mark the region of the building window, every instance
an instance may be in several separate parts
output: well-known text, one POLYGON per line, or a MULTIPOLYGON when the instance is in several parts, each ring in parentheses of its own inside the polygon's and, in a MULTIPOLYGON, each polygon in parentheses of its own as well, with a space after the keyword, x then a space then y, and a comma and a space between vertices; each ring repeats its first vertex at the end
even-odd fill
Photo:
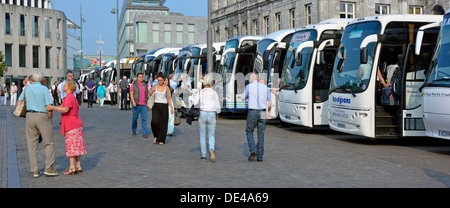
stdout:
POLYGON ((141 43, 147 43, 147 22, 139 22, 137 23, 138 29, 138 42, 141 43))
POLYGON ((153 26, 152 25, 153 33, 153 43, 158 43, 160 42, 159 33, 159 23, 154 23, 152 24, 153 26))
POLYGON ((19 16, 19 35, 21 36, 25 36, 25 15, 21 14, 19 16))
POLYGON ((60 29, 61 19, 57 19, 56 30, 56 38, 59 39, 60 39, 60 35, 61 37, 60 33, 60 29))
POLYGON ((253 24, 253 29, 252 33, 255 35, 259 35, 259 26, 258 21, 259 20, 255 19, 252 24, 253 24))
POLYGON ((26 67, 26 45, 20 45, 19 48, 19 67, 26 67))
POLYGON ((385 15, 390 14, 390 5, 380 4, 376 4, 375 7, 375 14, 378 15, 385 15))
POLYGON ((33 68, 39 68, 39 46, 33 46, 33 68))
POLYGON ((11 35, 11 14, 9 13, 5 13, 5 34, 7 35, 11 35))
POLYGON ((188 44, 194 44, 195 42, 195 25, 193 24, 189 24, 188 27, 188 44))
POLYGON ((312 4, 307 4, 306 6, 305 4, 305 9, 306 21, 306 25, 312 24, 312 14, 311 10, 312 12, 311 8, 312 4))
POLYGON ((423 14, 423 7, 421 6, 409 6, 409 14, 414 14, 419 15, 423 14))
POLYGON ((281 13, 279 12, 280 13, 276 13, 275 16, 275 27, 276 27, 275 29, 276 31, 281 30, 281 13))
POLYGON ((32 30, 33 29, 32 33, 33 37, 39 37, 39 16, 33 16, 33 26, 32 30))
POLYGON ((45 52, 46 67, 47 69, 51 68, 51 47, 46 47, 45 52))
POLYGON ((295 17, 295 9, 291 9, 289 10, 290 18, 290 28, 296 28, 295 17))
POLYGON ((242 32, 241 30, 242 34, 243 35, 248 35, 247 24, 247 22, 244 22, 242 25, 242 32))
POLYGON ((50 17, 45 17, 45 37, 47 38, 51 38, 51 33, 50 29, 51 19, 50 17))
POLYGON ((234 36, 238 36, 239 35, 238 32, 238 25, 234 25, 233 27, 233 31, 232 35, 234 36))
POLYGON ((270 25, 269 16, 265 16, 264 18, 263 29, 264 35, 268 35, 270 30, 270 25))
POLYGON ((340 18, 354 18, 355 16, 355 3, 343 2, 341 2, 340 5, 340 18))
POLYGON ((176 43, 179 44, 183 44, 183 24, 176 24, 176 43))
POLYGON ((165 23, 165 30, 164 35, 166 45, 167 44, 171 44, 171 37, 172 39, 171 34, 172 28, 171 23, 165 23))
POLYGON ((12 67, 12 45, 10 44, 5 44, 5 60, 8 67, 12 67))
POLYGON ((60 69, 60 57, 61 59, 60 54, 61 48, 58 47, 56 53, 56 59, 57 65, 57 69, 60 69))

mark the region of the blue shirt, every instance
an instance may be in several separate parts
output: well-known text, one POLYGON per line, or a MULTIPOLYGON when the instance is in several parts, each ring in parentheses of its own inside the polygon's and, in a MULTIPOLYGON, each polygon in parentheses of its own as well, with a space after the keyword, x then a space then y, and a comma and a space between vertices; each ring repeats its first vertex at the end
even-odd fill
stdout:
POLYGON ((264 84, 260 83, 257 81, 253 81, 251 84, 247 85, 244 92, 242 96, 243 99, 248 99, 248 109, 259 110, 263 110, 268 108, 268 101, 271 101, 271 96, 270 89, 264 84))
MULTIPOLYGON (((53 104, 53 100, 49 92, 48 88, 42 85, 38 82, 36 82, 26 87, 26 95, 25 93, 27 111, 34 111, 46 113, 47 111, 46 106, 52 104, 53 104)), ((22 101, 24 97, 23 92, 22 93, 18 99, 22 101)))
POLYGON ((88 89, 88 92, 95 92, 95 82, 94 82, 91 80, 89 80, 86 84, 87 88, 89 88, 93 89, 91 90, 88 89))

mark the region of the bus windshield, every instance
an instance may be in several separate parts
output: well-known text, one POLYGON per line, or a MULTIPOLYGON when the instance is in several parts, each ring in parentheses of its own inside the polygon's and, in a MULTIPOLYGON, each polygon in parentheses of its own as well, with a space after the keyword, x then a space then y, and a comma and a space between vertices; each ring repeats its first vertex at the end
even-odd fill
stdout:
POLYGON ((428 77, 428 84, 431 86, 445 86, 450 87, 450 58, 449 60, 450 54, 450 15, 444 16, 444 18, 440 35, 438 39, 437 48, 435 53, 436 53, 431 62, 431 68, 430 73, 428 77))
MULTIPOLYGON (((227 73, 232 73, 233 71, 233 67, 236 55, 236 53, 234 52, 229 52, 231 53, 227 53, 226 56, 225 66, 220 65, 218 71, 223 77, 223 78, 227 83, 229 80, 229 76, 227 80, 227 73)), ((228 40, 225 46, 224 51, 231 48, 238 48, 239 44, 239 41, 237 40, 230 40, 229 42, 228 40)))
POLYGON ((367 36, 375 34, 380 34, 381 28, 381 24, 378 22, 362 22, 364 23, 353 24, 346 27, 335 60, 333 72, 330 87, 330 92, 336 91, 343 92, 359 93, 365 91, 367 88, 372 70, 375 53, 376 43, 369 43, 366 47, 368 51, 367 64, 361 64, 360 57, 360 47, 362 42, 367 36))
POLYGON ((281 79, 281 88, 288 90, 297 90, 302 89, 306 85, 309 72, 309 68, 311 60, 312 53, 314 49, 312 48, 305 48, 300 52, 302 56, 302 64, 300 65, 296 64, 295 55, 298 47, 304 42, 312 40, 312 41, 316 40, 317 36, 317 30, 307 30, 305 31, 300 31, 294 34, 291 40, 290 46, 287 52, 284 62, 281 79))
POLYGON ((255 58, 254 71, 257 72, 262 72, 264 67, 263 64, 264 55, 268 47, 271 43, 275 42, 276 41, 272 39, 263 39, 265 40, 261 40, 258 44, 257 49, 258 52, 256 60, 255 58))

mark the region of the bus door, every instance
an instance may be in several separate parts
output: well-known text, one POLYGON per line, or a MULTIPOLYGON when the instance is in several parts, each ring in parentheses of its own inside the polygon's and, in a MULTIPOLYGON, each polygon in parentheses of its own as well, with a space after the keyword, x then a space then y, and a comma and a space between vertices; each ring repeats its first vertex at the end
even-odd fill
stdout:
MULTIPOLYGON (((313 87, 312 91, 313 111, 314 125, 328 125, 328 117, 327 113, 328 105, 328 94, 330 86, 332 72, 333 70, 334 62, 339 44, 338 44, 323 48, 320 53, 321 54, 317 57, 318 61, 315 65, 313 75, 313 87)), ((336 43, 340 43, 338 40, 336 43)))
POLYGON ((246 101, 242 97, 242 96, 251 74, 253 71, 253 65, 255 56, 254 52, 245 52, 236 54, 236 60, 234 68, 235 68, 234 73, 234 78, 233 82, 230 82, 232 91, 233 91, 231 95, 234 103, 234 111, 242 111, 246 110, 248 105, 246 101))
POLYGON ((403 78, 404 82, 402 91, 403 95, 402 104, 402 121, 403 136, 425 136, 425 127, 423 122, 422 99, 422 93, 420 92, 420 88, 425 81, 425 74, 431 60, 435 44, 425 43, 421 47, 421 53, 416 56, 414 52, 415 48, 415 44, 410 44, 406 54, 403 78))

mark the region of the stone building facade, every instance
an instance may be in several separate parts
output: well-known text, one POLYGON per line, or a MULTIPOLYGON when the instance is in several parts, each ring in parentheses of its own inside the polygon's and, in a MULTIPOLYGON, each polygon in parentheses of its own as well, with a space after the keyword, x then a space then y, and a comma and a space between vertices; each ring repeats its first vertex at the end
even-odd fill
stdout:
POLYGON ((396 1, 384 0, 283 0, 212 0, 212 7, 211 12, 213 33, 215 42, 225 41, 229 38, 239 35, 266 35, 279 30, 291 28, 299 28, 306 25, 314 24, 327 19, 338 18, 360 18, 368 16, 388 14, 442 14, 450 8, 450 0, 434 0, 430 1, 422 0, 400 0, 396 1))
POLYGON ((0 41, 0 51, 4 53, 8 69, 4 76, 0 82, 10 86, 13 81, 21 88, 23 79, 37 71, 43 72, 46 80, 45 85, 50 86, 54 81, 64 78, 67 64, 67 58, 66 54, 67 50, 67 20, 64 13, 50 8, 50 1, 13 1, 3 0, 0 4, 0 41), (36 2, 40 4, 34 4, 36 2))

